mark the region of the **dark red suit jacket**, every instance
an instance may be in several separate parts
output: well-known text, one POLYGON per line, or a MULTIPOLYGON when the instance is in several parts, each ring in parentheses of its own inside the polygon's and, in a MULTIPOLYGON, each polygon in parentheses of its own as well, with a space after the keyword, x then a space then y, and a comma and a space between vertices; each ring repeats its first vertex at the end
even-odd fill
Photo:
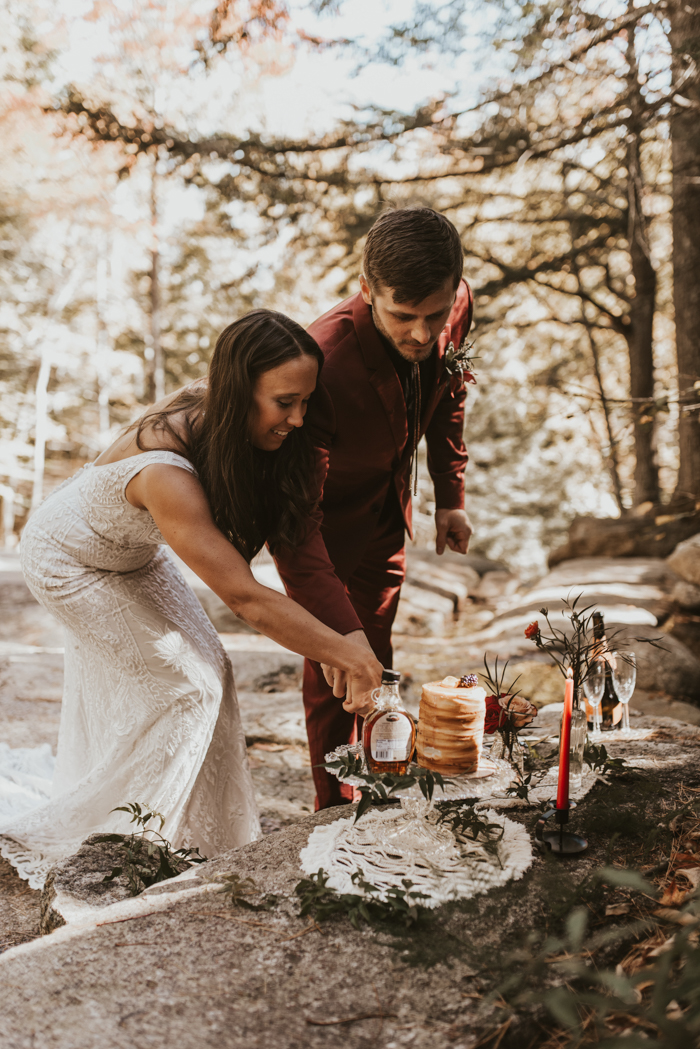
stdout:
MULTIPOLYGON (((406 529, 412 535, 410 464, 406 405, 400 381, 373 323, 371 310, 359 293, 339 304, 308 328, 321 347, 325 359, 319 386, 311 400, 305 421, 317 449, 321 499, 302 546, 275 559, 289 595, 328 626, 343 634, 362 627, 343 586, 359 563, 372 536, 391 485, 395 485, 406 529)), ((421 434, 426 436, 429 471, 434 484, 437 509, 464 507, 464 470, 468 458, 462 435, 466 388, 459 376, 451 376, 444 367, 445 353, 450 341, 458 349, 471 327, 473 301, 470 287, 462 280, 448 323, 438 339, 434 387, 422 392, 421 434)))

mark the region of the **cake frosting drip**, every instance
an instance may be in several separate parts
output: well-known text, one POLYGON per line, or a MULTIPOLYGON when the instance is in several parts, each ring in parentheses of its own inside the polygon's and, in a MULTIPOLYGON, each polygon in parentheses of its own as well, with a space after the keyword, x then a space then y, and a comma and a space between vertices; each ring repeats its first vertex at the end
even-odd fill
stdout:
POLYGON ((456 775, 475 771, 478 765, 483 736, 485 712, 485 690, 479 686, 460 687, 457 678, 449 677, 440 682, 427 683, 423 686, 420 707, 416 747, 418 765, 448 775, 456 775))

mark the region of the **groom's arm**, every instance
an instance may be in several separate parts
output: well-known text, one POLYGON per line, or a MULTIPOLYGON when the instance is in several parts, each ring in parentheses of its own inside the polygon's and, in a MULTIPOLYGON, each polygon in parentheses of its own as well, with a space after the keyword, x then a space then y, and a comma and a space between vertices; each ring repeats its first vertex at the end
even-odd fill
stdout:
MULTIPOLYGON (((463 437, 465 403, 467 394, 465 382, 457 375, 447 376, 448 380, 425 433, 428 456, 428 467, 435 490, 436 509, 464 509, 464 476, 468 456, 463 437)), ((463 280, 458 291, 456 303, 450 316, 453 344, 458 348, 467 336, 471 326, 473 313, 473 296, 467 282, 463 280)))
MULTIPOLYGON (((436 548, 438 553, 442 553, 447 543, 451 549, 467 553, 472 527, 464 508, 465 491, 464 478, 468 455, 463 436, 465 406, 467 391, 465 381, 455 375, 449 378, 426 431, 428 468, 434 485, 435 495, 437 535, 436 548)), ((473 299, 468 285, 464 282, 451 318, 454 346, 459 347, 469 331, 472 321, 473 299)))
POLYGON ((464 412, 466 393, 463 383, 458 384, 453 397, 449 382, 439 401, 426 432, 428 467, 435 491, 435 504, 437 509, 464 509, 464 478, 468 454, 463 438, 464 412))
MULTIPOLYGON (((321 531, 323 516, 318 504, 308 520, 305 538, 299 546, 293 549, 275 551, 273 556, 289 597, 296 601, 328 627, 345 635, 363 628, 347 594, 345 587, 338 577, 328 555, 321 531)), ((305 422, 309 427, 315 447, 316 488, 319 501, 322 496, 329 465, 329 448, 335 428, 332 404, 324 388, 320 386, 315 394, 305 422)))

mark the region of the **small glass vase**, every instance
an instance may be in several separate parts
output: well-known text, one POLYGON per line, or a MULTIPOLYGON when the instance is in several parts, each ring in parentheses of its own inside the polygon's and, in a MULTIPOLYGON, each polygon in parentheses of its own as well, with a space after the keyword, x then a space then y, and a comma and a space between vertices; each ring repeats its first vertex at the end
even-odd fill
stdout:
MULTIPOLYGON (((569 785, 571 793, 579 790, 582 784, 583 770, 583 756, 587 733, 587 721, 584 702, 582 700, 582 690, 580 685, 574 694, 570 740, 569 785)), ((561 734, 561 718, 560 720, 560 736, 561 734)))
POLYGON ((493 759, 498 759, 506 761, 519 773, 521 778, 524 776, 524 757, 523 748, 517 736, 514 736, 511 748, 509 749, 502 734, 497 731, 494 735, 494 740, 491 747, 489 756, 493 759))

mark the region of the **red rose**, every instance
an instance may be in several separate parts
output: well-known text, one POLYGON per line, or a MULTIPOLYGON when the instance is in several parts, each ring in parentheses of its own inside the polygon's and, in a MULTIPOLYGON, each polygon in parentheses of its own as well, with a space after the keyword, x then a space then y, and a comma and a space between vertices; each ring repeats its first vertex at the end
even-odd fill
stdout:
POLYGON ((540 630, 538 621, 534 621, 525 628, 524 634, 526 638, 530 640, 535 640, 539 636, 540 630))
POLYGON ((484 727, 485 734, 492 734, 502 727, 506 718, 506 714, 499 702, 499 698, 493 695, 486 696, 486 709, 484 727))

